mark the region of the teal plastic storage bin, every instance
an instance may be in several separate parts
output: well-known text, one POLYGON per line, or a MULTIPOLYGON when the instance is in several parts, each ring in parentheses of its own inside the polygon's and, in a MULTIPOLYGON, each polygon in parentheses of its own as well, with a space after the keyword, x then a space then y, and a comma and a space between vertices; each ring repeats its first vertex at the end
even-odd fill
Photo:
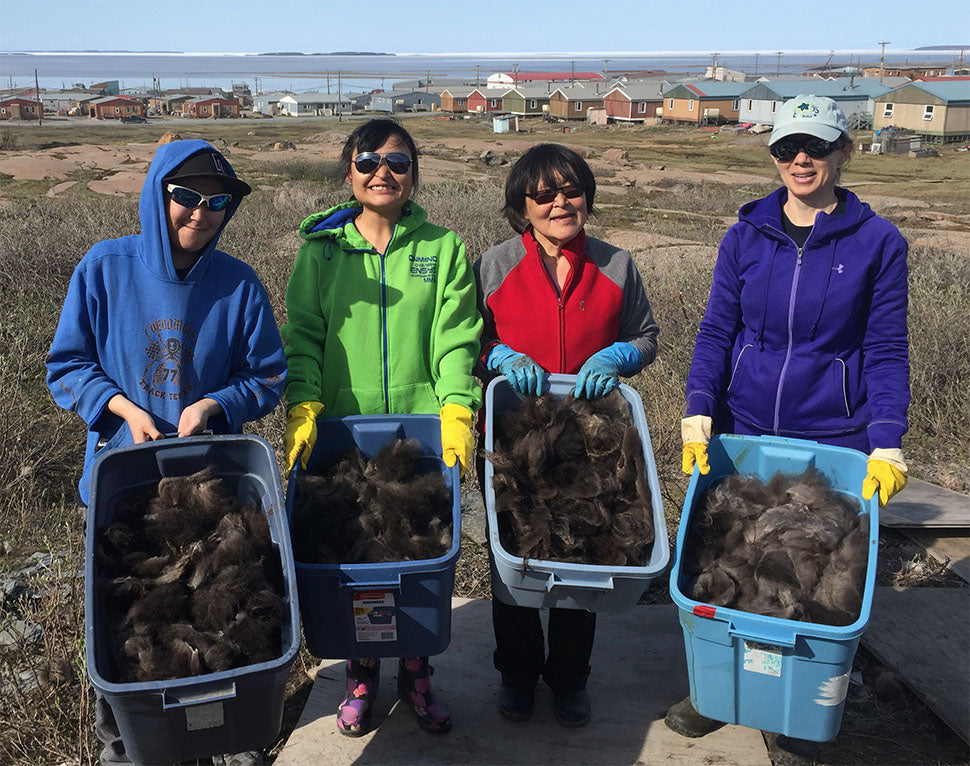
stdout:
POLYGON ((218 754, 262 749, 272 745, 280 733, 286 680, 301 643, 295 574, 276 457, 270 445, 259 437, 247 435, 217 435, 162 440, 104 451, 94 463, 86 533, 85 587, 85 629, 87 669, 92 684, 110 704, 129 757, 135 763, 175 763, 218 754), (112 523, 118 500, 132 492, 155 486, 162 477, 192 474, 211 464, 238 496, 255 501, 266 514, 273 544, 281 558, 288 618, 283 622, 281 655, 276 660, 199 676, 151 682, 115 683, 105 625, 100 616, 103 610, 97 585, 98 569, 94 551, 99 531, 112 523))
POLYGON ((766 436, 715 435, 708 447, 711 471, 705 477, 695 469, 688 488, 677 537, 675 559, 670 578, 670 593, 678 609, 685 640, 692 705, 703 716, 808 740, 827 741, 834 739, 840 728, 853 657, 869 619, 874 589, 878 543, 878 499, 862 500, 861 489, 867 468, 867 456, 858 451, 801 440, 766 436), (869 553, 862 606, 857 620, 849 626, 833 626, 775 618, 699 603, 683 595, 688 583, 680 567, 691 516, 705 490, 719 479, 734 473, 754 475, 766 480, 778 472, 798 474, 813 466, 829 478, 833 488, 858 500, 860 512, 869 515, 869 553))
MULTIPOLYGON (((508 604, 538 608, 547 607, 582 609, 593 612, 621 612, 634 607, 652 579, 662 573, 669 561, 670 553, 657 472, 641 398, 633 388, 622 384, 617 388, 630 407, 630 413, 641 440, 651 498, 655 536, 653 545, 641 566, 608 566, 530 559, 523 565, 522 557, 511 554, 502 547, 499 537, 491 461, 487 461, 485 470, 486 506, 490 551, 492 559, 492 596, 508 604)), ((486 391, 486 449, 494 451, 494 423, 500 414, 518 409, 524 397, 513 390, 503 375, 491 381, 486 391)), ((551 374, 544 377, 542 391, 563 399, 574 391, 576 376, 551 374)))
MULTIPOLYGON (((440 419, 433 415, 382 415, 319 419, 317 441, 308 461, 308 470, 330 463, 355 445, 369 459, 384 445, 394 440, 416 438, 421 443, 427 472, 440 471, 452 493, 453 542, 446 555, 433 559, 360 564, 333 564, 295 563, 306 646, 310 653, 319 658, 406 657, 433 655, 444 652, 450 642, 451 602, 456 564, 460 549, 460 503, 458 466, 447 467, 441 459, 440 419)), ((290 474, 287 489, 287 519, 292 520, 293 505, 297 492, 297 479, 301 470, 298 462, 290 474)))

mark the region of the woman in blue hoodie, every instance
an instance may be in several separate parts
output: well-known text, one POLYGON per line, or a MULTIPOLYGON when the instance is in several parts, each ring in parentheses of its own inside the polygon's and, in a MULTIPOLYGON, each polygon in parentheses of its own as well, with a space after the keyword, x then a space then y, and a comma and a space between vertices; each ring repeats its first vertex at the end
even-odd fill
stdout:
MULTIPOLYGON (((868 500, 878 491, 882 506, 906 484, 906 468, 901 448, 910 397, 907 324, 907 243, 893 224, 878 216, 852 192, 836 185, 853 148, 845 116, 832 99, 801 94, 781 105, 768 145, 783 186, 763 199, 745 205, 721 242, 707 308, 698 333, 686 387, 686 416, 682 422, 684 473, 690 473, 696 463, 701 473, 709 472, 706 447, 712 432, 793 437, 857 449, 869 454, 868 473, 860 490, 868 500)), ((700 736, 718 724, 695 713, 688 698, 669 710, 666 724, 685 736, 700 736)))
MULTIPOLYGON (((154 155, 140 199, 141 234, 97 242, 75 267, 47 361, 47 382, 56 404, 81 416, 88 427, 86 453, 78 493, 81 503, 88 503, 91 464, 101 450, 163 438, 167 434, 190 435, 209 428, 216 433, 239 433, 244 423, 263 417, 279 403, 286 373, 286 362, 278 329, 265 289, 251 267, 216 248, 221 233, 251 187, 237 177, 225 157, 203 140, 184 140, 161 146, 154 155)), ((96 734, 105 745, 101 763, 129 763, 109 706, 99 694, 96 710, 96 734)))

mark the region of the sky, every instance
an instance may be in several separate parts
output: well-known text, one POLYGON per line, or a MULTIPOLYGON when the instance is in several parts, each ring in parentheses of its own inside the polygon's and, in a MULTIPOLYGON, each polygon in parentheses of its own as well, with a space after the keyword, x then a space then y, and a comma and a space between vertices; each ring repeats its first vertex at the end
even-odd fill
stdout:
POLYGON ((238 52, 363 50, 394 53, 519 52, 753 51, 876 51, 884 40, 888 51, 931 45, 970 45, 970 10, 964 0, 881 0, 875 4, 845 0, 615 0, 373 0, 164 0, 0 0, 0 51, 134 50, 143 51, 238 52))

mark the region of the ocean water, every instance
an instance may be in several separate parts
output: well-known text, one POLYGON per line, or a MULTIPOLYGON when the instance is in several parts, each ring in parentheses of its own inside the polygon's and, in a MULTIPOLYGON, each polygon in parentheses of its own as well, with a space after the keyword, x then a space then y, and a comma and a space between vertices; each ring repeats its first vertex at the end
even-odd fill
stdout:
MULTIPOLYGON (((517 66, 520 71, 589 71, 660 70, 701 75, 712 62, 712 53, 700 51, 650 51, 633 53, 626 52, 415 54, 332 56, 288 56, 247 54, 173 53, 22 53, 0 52, 0 89, 32 87, 35 68, 40 86, 49 89, 69 88, 75 83, 91 84, 106 80, 119 80, 122 87, 151 89, 154 77, 163 89, 183 87, 217 86, 229 89, 233 83, 248 83, 251 89, 332 92, 360 92, 377 88, 390 89, 395 81, 423 78, 463 78, 470 83, 499 71, 511 71, 517 66)), ((831 60, 832 65, 853 65, 878 63, 879 49, 844 51, 788 51, 779 55, 774 51, 743 51, 718 53, 718 64, 727 68, 765 75, 793 75, 831 60)), ((886 63, 919 62, 954 63, 955 54, 947 52, 907 51, 886 51, 886 63)))

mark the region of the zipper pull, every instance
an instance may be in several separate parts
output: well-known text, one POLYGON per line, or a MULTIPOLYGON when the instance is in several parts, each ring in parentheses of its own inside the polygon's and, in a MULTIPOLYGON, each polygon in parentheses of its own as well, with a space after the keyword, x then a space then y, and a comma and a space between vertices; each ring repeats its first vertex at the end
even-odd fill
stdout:
POLYGON ((799 266, 802 264, 802 260, 803 248, 799 246, 798 250, 797 259, 796 265, 799 266))

